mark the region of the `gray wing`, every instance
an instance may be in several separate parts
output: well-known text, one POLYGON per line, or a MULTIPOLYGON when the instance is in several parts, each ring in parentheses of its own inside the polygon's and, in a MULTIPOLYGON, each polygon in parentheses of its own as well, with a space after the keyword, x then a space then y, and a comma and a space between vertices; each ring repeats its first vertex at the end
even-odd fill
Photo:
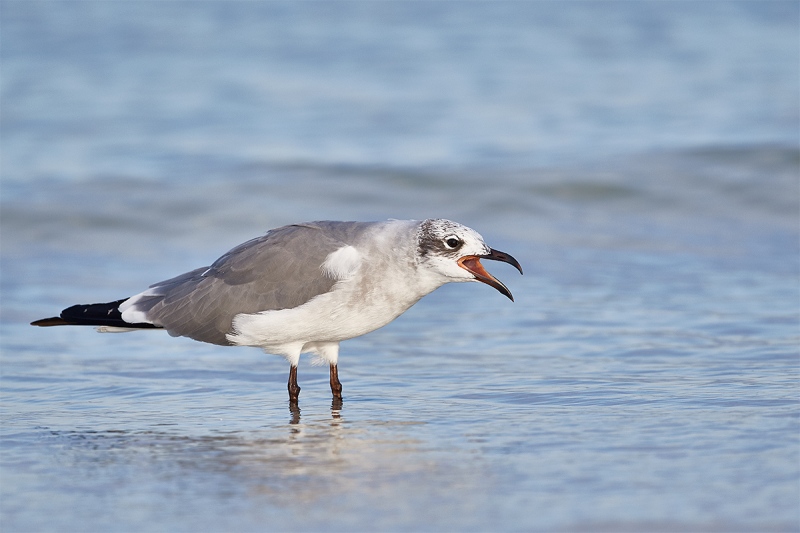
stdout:
POLYGON ((260 237, 244 243, 232 249, 208 267, 204 267, 156 284, 136 299, 132 306, 137 312, 143 312, 149 321, 166 329, 171 335, 188 337, 201 341, 223 345, 230 345, 225 335, 231 331, 233 318, 238 314, 293 308, 303 304, 316 296, 330 291, 336 281, 325 276, 320 267, 328 255, 346 244, 336 237, 346 236, 339 231, 330 231, 329 223, 314 223, 277 228, 260 237))

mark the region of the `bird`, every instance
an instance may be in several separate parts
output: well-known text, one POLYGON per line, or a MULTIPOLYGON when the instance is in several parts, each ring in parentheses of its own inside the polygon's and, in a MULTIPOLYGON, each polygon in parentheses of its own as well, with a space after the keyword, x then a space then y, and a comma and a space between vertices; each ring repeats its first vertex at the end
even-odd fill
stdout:
POLYGON ((172 336, 182 336, 221 346, 256 346, 268 353, 283 356, 290 365, 288 387, 290 405, 297 405, 300 391, 296 371, 302 353, 309 353, 330 366, 330 386, 334 400, 342 400, 342 387, 338 373, 339 342, 360 336, 387 325, 432 291, 449 282, 483 282, 514 301, 510 289, 483 268, 481 258, 508 263, 522 273, 522 267, 512 255, 490 248, 479 233, 466 226, 446 219, 390 220, 374 222, 318 221, 280 226, 233 248, 211 264, 154 284, 140 294, 106 303, 74 305, 63 310, 59 316, 33 321, 33 326, 89 325, 104 333, 163 328, 172 336))

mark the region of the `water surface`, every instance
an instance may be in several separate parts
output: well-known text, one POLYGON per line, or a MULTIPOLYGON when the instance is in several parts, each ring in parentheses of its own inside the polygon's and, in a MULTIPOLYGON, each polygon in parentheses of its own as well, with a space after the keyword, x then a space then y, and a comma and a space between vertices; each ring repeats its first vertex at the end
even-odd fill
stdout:
POLYGON ((800 299, 797 4, 793 2, 616 3, 372 4, 195 3, 52 3, 2 2, 2 210, 0 353, 0 524, 4 531, 399 531, 791 531, 800 529, 799 359, 800 299), (500 263, 486 265, 512 289, 514 304, 483 284, 444 286, 387 327, 342 345, 340 364, 344 405, 332 407, 325 369, 300 360, 300 412, 287 408, 287 363, 255 349, 215 347, 154 332, 97 335, 91 328, 32 328, 27 324, 77 302, 109 301, 137 293, 152 283, 209 263, 228 249, 277 225, 315 219, 452 218, 478 229, 492 246, 518 257, 526 275, 500 263))

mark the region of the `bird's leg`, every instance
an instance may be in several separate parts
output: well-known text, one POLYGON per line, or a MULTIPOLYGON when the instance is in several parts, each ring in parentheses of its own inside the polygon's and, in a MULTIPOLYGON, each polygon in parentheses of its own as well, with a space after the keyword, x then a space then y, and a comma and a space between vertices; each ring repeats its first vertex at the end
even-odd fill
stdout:
POLYGON ((338 368, 337 364, 330 364, 330 385, 331 389, 334 399, 341 400, 342 398, 342 386, 339 380, 338 375, 338 368))
POLYGON ((298 402, 299 394, 301 389, 297 382, 297 365, 291 365, 290 369, 288 385, 289 399, 290 404, 297 404, 298 402))

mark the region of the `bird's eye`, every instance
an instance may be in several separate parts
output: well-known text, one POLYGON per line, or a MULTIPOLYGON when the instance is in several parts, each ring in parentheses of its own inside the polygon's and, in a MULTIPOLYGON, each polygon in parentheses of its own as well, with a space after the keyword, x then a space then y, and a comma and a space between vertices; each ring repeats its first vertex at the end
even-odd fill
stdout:
POLYGON ((450 249, 454 249, 458 247, 462 244, 461 240, 454 236, 451 236, 446 238, 444 242, 445 242, 446 247, 450 249))

